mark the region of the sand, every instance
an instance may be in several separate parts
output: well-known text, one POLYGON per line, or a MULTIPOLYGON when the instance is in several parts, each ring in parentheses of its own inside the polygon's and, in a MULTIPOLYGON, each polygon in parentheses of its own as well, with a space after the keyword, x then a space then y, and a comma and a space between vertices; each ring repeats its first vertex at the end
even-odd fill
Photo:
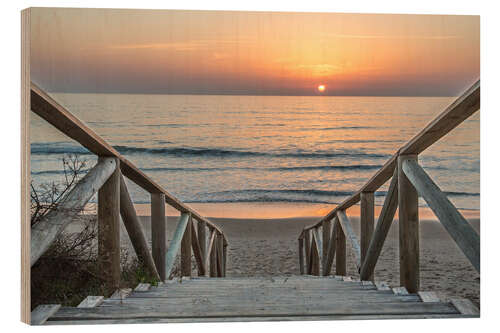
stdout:
MULTIPOLYGON (((253 276, 292 275, 299 274, 298 257, 298 244, 297 239, 303 227, 317 221, 317 217, 309 218, 263 219, 245 219, 211 218, 214 223, 221 227, 228 239, 227 276, 253 276)), ((420 236, 421 282, 421 291, 434 291, 445 300, 453 297, 465 297, 470 299, 479 307, 480 297, 480 276, 475 270, 441 225, 436 220, 421 220, 420 236)), ((392 286, 399 286, 398 233, 398 224, 395 220, 385 244, 377 265, 375 275, 376 281, 386 281, 392 286)), ((355 267, 354 255, 348 241, 347 252, 348 275, 355 277, 359 276, 355 267)), ((178 217, 168 217, 168 240, 172 239, 178 217)), ((148 239, 150 239, 150 216, 141 216, 148 239)), ((351 217, 354 231, 359 235, 359 218, 351 217)), ((474 228, 479 232, 479 219, 468 219, 474 228)), ((127 235, 121 239, 130 246, 127 235)))

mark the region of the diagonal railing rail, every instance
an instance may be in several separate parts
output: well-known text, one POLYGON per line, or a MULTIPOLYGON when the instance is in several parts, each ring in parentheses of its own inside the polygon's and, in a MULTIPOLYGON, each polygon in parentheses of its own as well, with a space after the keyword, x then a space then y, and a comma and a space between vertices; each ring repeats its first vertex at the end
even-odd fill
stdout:
POLYGON ((411 293, 419 290, 419 240, 418 195, 422 196, 451 236, 477 271, 480 272, 480 241, 479 236, 446 196, 418 164, 418 155, 479 110, 480 106, 480 81, 477 81, 422 130, 396 152, 361 188, 332 210, 318 222, 303 229, 299 237, 299 261, 301 273, 319 275, 319 262, 322 262, 322 275, 329 275, 332 268, 334 256, 336 256, 336 275, 345 275, 346 269, 345 247, 347 237, 354 251, 361 280, 372 280, 375 267, 396 211, 399 206, 400 282, 411 293), (392 178, 376 227, 374 229, 374 192, 392 178), (360 201, 361 243, 357 238, 352 229, 346 210, 360 201), (319 235, 319 228, 323 231, 323 258, 319 258, 321 252, 317 240, 311 241, 312 235, 319 235))
POLYGON ((99 256, 105 281, 112 287, 118 288, 120 276, 119 255, 119 222, 121 217, 138 258, 156 279, 163 280, 170 278, 175 258, 180 250, 181 275, 191 277, 191 255, 193 250, 199 275, 207 275, 210 264, 210 276, 219 277, 224 276, 228 242, 222 230, 217 226, 171 194, 145 174, 81 121, 32 82, 31 85, 31 110, 63 133, 80 144, 99 157, 97 165, 89 171, 61 201, 56 210, 46 215, 31 228, 31 265, 35 264, 39 258, 72 220, 72 214, 78 213, 98 191, 98 240, 99 256), (146 238, 131 199, 123 175, 151 194, 151 221, 152 251, 149 250, 146 238), (165 203, 178 210, 181 214, 174 237, 167 251, 166 242, 166 228, 165 203), (207 229, 211 236, 210 245, 206 248, 207 229))

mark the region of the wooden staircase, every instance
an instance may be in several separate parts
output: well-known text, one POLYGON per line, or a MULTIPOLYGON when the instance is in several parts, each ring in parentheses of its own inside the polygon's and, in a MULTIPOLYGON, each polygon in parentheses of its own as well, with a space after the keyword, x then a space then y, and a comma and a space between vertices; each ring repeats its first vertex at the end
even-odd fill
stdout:
POLYGON ((32 312, 32 324, 91 324, 124 323, 201 322, 246 321, 319 320, 433 318, 479 317, 479 310, 467 299, 454 299, 450 302, 443 302, 432 292, 420 292, 416 294, 409 294, 404 287, 390 288, 386 284, 355 280, 350 277, 334 276, 320 277, 305 275, 293 276, 242 278, 237 277, 217 278, 182 278, 170 280, 155 287, 145 284, 139 284, 134 291, 128 290, 118 291, 106 300, 101 296, 90 296, 77 307, 61 307, 57 305, 41 305, 32 312))

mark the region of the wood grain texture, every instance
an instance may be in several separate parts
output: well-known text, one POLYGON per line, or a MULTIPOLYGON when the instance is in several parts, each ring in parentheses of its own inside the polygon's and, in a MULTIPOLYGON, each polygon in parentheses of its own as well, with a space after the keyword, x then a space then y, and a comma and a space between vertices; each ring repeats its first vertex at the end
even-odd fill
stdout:
POLYGON ((329 246, 331 235, 331 220, 327 220, 322 222, 322 264, 321 262, 322 269, 322 275, 326 275, 324 273, 326 267, 326 263, 328 255, 329 246))
MULTIPOLYGON (((123 176, 120 175, 120 214, 136 254, 139 261, 150 274, 154 278, 158 280, 162 280, 157 270, 157 266, 155 264, 152 253, 149 248, 141 223, 137 217, 136 212, 123 176)), ((152 230, 153 228, 153 209, 152 211, 152 230)), ((152 239, 155 239, 153 232, 152 234, 152 239)), ((164 216, 164 209, 163 211, 163 218, 164 216)))
POLYGON ((402 168, 406 176, 416 189, 419 194, 423 197, 429 206, 436 215, 441 223, 477 271, 480 272, 480 238, 478 234, 449 200, 446 196, 417 162, 413 160, 404 160, 402 168))
POLYGON ((79 303, 78 308, 90 308, 95 307, 99 305, 103 302, 104 298, 104 296, 87 296, 83 301, 79 303))
POLYGON ((418 294, 422 301, 423 302, 438 302, 442 301, 440 299, 435 292, 425 291, 419 291, 418 294))
MULTIPOLYGON (((360 265, 364 262, 366 258, 370 242, 372 238, 374 227, 375 204, 374 197, 374 192, 361 192, 360 209, 360 242, 361 258, 360 265)), ((372 275, 365 278, 364 280, 373 280, 373 272, 372 275)))
POLYGON ((48 248, 56 238, 65 228, 85 205, 95 194, 114 172, 117 165, 115 159, 111 158, 106 158, 99 161, 74 187, 62 200, 57 209, 50 212, 42 219, 31 228, 31 267, 48 248))
POLYGON ((185 231, 190 217, 188 213, 182 213, 178 223, 173 237, 171 241, 167 252, 166 259, 166 278, 169 279, 172 272, 173 266, 178 252, 181 246, 181 242, 183 238, 183 235, 185 231))
POLYGON ((333 221, 333 226, 330 237, 330 240, 327 252, 326 257, 323 273, 323 276, 328 276, 331 272, 336 249, 336 237, 337 229, 339 228, 339 224, 338 219, 336 216, 333 221))
POLYGON ((181 276, 191 277, 192 272, 192 266, 191 262, 192 250, 191 252, 192 246, 192 219, 190 215, 188 221, 188 222, 183 235, 181 243, 181 259, 180 263, 181 269, 181 276))
POLYGON ((301 238, 299 240, 298 238, 298 243, 299 261, 299 272, 301 275, 304 274, 304 240, 305 239, 301 238))
MULTIPOLYGON (((98 254, 99 272, 108 290, 114 290, 120 287, 120 277, 121 275, 120 266, 120 186, 121 174, 119 166, 119 160, 115 158, 116 167, 113 173, 98 191, 98 205, 97 209, 98 229, 98 254)), ((107 161, 110 158, 99 157, 99 162, 107 161)))
POLYGON ((28 8, 21 11, 21 102, 21 122, 20 126, 21 134, 21 196, 20 200, 21 204, 21 321, 27 324, 30 324, 31 310, 31 285, 30 281, 31 275, 31 256, 30 252, 31 246, 31 209, 30 187, 31 181, 31 163, 30 114, 31 94, 30 90, 31 56, 31 9, 28 8))
POLYGON ((401 155, 398 159, 398 195, 399 217, 399 246, 400 268, 400 284, 405 287, 411 293, 415 293, 419 291, 420 277, 419 252, 419 232, 418 193, 410 181, 406 176, 402 168, 404 160, 412 160, 417 161, 417 155, 401 155))
POLYGON ((152 250, 152 255, 156 269, 162 282, 167 279, 166 272, 166 254, 167 250, 166 247, 167 239, 166 235, 167 229, 167 223, 165 201, 165 197, 164 193, 151 193, 151 228, 152 250))
POLYGON ((191 227, 191 241, 193 253, 197 264, 198 275, 203 276, 205 275, 205 264, 204 259, 202 255, 198 239, 198 235, 196 231, 196 228, 193 221, 190 223, 191 227))
POLYGON ((359 271, 361 260, 361 251, 358 239, 353 230, 350 221, 346 215, 345 211, 342 210, 337 212, 337 216, 343 231, 345 235, 349 240, 355 256, 356 258, 356 266, 359 271))
POLYGON ((61 306, 60 304, 50 304, 46 305, 39 305, 31 312, 30 317, 30 324, 33 325, 43 325, 48 319, 49 318, 59 310, 61 306))
POLYGON ((453 298, 452 297, 451 302, 456 309, 462 314, 465 315, 470 315, 477 316, 481 315, 479 310, 470 300, 462 298, 453 298))
POLYGON ((397 168, 394 168, 394 172, 387 193, 383 206, 380 213, 376 227, 368 247, 365 259, 360 270, 360 280, 368 280, 374 273, 375 267, 381 252, 391 226, 398 206, 398 183, 397 168))
POLYGON ((206 229, 207 229, 205 221, 198 221, 198 241, 200 249, 201 256, 204 263, 205 270, 205 274, 204 275, 206 276, 208 272, 207 258, 206 253, 207 255, 207 238, 206 229))
POLYGON ((341 226, 338 218, 335 220, 336 228, 334 227, 335 232, 336 256, 336 275, 345 276, 347 271, 346 256, 346 238, 341 226))

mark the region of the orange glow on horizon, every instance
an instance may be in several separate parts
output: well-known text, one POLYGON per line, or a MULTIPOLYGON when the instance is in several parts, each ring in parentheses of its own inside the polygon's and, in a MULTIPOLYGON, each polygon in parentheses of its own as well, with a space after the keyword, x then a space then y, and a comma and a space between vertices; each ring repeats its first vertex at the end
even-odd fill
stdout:
POLYGON ((325 91, 326 88, 325 85, 319 85, 317 88, 320 93, 321 91, 321 93, 325 91))

